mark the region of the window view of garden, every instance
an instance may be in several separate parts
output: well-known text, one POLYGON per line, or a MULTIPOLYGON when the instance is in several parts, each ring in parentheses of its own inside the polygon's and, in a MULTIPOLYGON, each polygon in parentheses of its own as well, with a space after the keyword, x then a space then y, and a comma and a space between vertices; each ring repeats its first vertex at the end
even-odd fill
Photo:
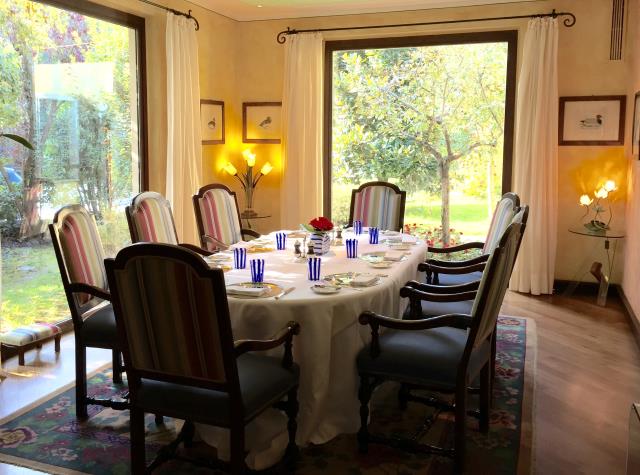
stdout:
POLYGON ((436 247, 486 236, 495 205, 501 196, 508 43, 490 43, 337 51, 333 55, 332 208, 332 218, 338 222, 347 223, 351 190, 368 181, 388 181, 407 191, 405 222, 415 232, 427 235, 436 247))
POLYGON ((123 210, 127 202, 139 189, 138 88, 136 45, 136 30, 28 0, 0 0, 0 132, 21 135, 33 145, 33 151, 5 138, 0 138, 0 228, 2 243, 2 310, 0 321, 0 331, 35 321, 57 322, 68 318, 69 313, 47 227, 57 209, 66 204, 81 203, 95 217, 106 252, 112 256, 129 238, 123 210))

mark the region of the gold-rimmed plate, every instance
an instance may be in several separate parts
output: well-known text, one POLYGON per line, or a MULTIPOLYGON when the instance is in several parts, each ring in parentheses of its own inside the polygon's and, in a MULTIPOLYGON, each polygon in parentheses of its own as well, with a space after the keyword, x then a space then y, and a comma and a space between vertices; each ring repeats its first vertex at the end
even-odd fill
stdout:
POLYGON ((361 288, 368 287, 376 285, 380 282, 380 277, 376 278, 374 282, 368 285, 354 285, 353 280, 362 273, 352 272, 348 272, 344 273, 331 274, 324 277, 323 281, 331 285, 340 287, 349 286, 347 287, 361 288))
POLYGON ((254 299, 275 297, 284 291, 283 287, 277 284, 265 282, 261 283, 244 282, 244 283, 229 284, 227 287, 227 296, 240 299, 254 299), (257 295, 246 295, 229 293, 229 288, 240 288, 251 289, 260 288, 265 289, 264 293, 257 295))

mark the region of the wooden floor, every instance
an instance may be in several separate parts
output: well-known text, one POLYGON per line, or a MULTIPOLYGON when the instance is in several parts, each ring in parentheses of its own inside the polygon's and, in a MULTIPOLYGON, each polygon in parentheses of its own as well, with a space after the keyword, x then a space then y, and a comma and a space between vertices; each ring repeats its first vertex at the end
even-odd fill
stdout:
MULTIPOLYGON (((620 303, 611 297, 607 308, 597 307, 593 296, 554 297, 534 297, 511 293, 506 296, 503 314, 528 317, 536 321, 537 331, 537 365, 534 419, 534 454, 535 474, 623 474, 625 470, 628 418, 631 402, 640 401, 640 355, 620 303)), ((0 419, 5 416, 73 380, 73 339, 66 336, 63 340, 63 356, 56 361, 52 344, 46 346, 36 360, 34 351, 27 354, 27 365, 39 366, 18 369, 15 359, 6 363, 5 368, 20 375, 12 375, 0 385, 0 419)), ((95 368, 110 361, 110 352, 94 350, 88 354, 89 368, 95 368)), ((0 474, 34 473, 16 469, 0 464, 0 474)))

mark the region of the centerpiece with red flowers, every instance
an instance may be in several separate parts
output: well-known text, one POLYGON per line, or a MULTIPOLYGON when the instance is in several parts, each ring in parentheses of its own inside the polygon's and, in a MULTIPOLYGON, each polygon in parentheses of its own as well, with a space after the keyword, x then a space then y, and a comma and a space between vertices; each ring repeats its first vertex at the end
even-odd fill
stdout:
POLYGON ((320 255, 328 253, 330 249, 331 239, 327 232, 333 230, 334 226, 332 222, 327 217, 318 217, 311 220, 308 225, 303 225, 310 233, 310 240, 313 244, 315 254, 320 255))

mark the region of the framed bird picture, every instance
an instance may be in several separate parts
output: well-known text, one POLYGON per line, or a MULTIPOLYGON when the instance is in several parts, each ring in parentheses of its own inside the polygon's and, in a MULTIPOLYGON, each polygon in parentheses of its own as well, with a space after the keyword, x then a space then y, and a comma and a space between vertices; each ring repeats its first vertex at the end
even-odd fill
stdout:
POLYGON ((225 144, 225 138, 224 101, 201 99, 200 103, 201 121, 202 144, 206 145, 225 144))
POLYGON ((577 96, 561 97, 559 104, 559 145, 580 145, 584 146, 601 145, 624 145, 624 139, 626 103, 626 96, 621 95, 617 96, 577 96))
POLYGON ((245 102, 243 105, 243 143, 250 143, 280 144, 282 131, 282 102, 245 102))

